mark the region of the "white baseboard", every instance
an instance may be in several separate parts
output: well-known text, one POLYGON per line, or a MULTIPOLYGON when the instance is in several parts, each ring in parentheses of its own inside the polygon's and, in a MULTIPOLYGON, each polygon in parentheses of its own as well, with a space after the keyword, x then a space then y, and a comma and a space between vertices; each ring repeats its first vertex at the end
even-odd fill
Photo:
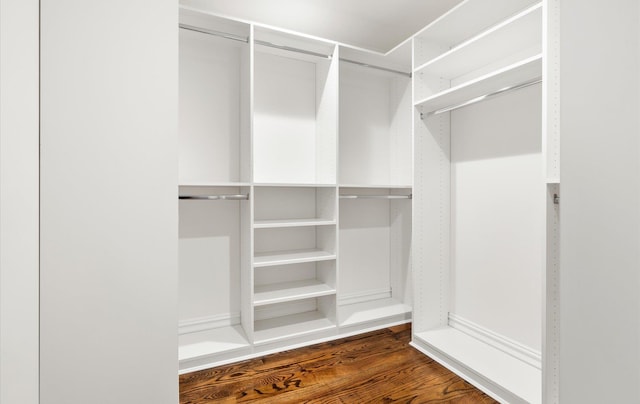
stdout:
POLYGON ((226 313, 218 315, 196 318, 180 321, 178 327, 178 331, 179 335, 203 331, 240 324, 240 315, 239 311, 234 313, 226 313))
POLYGON ((346 294, 341 294, 338 298, 337 304, 340 306, 360 303, 375 300, 390 298, 392 294, 390 289, 379 289, 377 290, 372 290, 361 292, 346 294))
POLYGON ((520 343, 489 330, 477 324, 463 318, 453 313, 449 313, 449 326, 477 339, 499 350, 536 368, 541 370, 541 352, 532 349, 520 343))

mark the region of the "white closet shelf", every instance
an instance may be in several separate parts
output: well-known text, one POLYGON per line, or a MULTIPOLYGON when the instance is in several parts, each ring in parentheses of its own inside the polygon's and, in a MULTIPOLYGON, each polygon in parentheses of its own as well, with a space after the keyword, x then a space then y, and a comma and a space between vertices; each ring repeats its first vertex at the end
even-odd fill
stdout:
POLYGON ((195 181, 191 182, 179 183, 179 187, 232 187, 249 186, 252 184, 248 182, 202 182, 195 181))
POLYGON ((254 183, 255 186, 260 187, 302 187, 316 188, 327 187, 337 187, 337 184, 324 184, 302 183, 254 183))
POLYGON ((332 322, 323 314, 317 311, 308 312, 285 316, 255 321, 254 326, 254 340, 255 344, 264 344, 297 337, 303 336, 317 332, 329 330, 337 326, 332 322))
POLYGON ((254 306, 260 306, 298 300, 318 297, 336 294, 336 289, 328 285, 315 279, 308 279, 306 280, 296 281, 266 285, 260 285, 255 287, 254 298, 254 306))
POLYGON ((512 85, 516 85, 542 76, 542 55, 539 54, 500 69, 433 95, 416 102, 415 106, 423 108, 423 112, 428 113, 491 93, 512 85))
POLYGON ((406 184, 371 184, 373 185, 367 184, 340 184, 339 187, 342 188, 361 188, 384 189, 412 189, 412 185, 406 184))
MULTIPOLYGON (((467 0, 455 7, 427 26, 416 35, 416 41, 427 37, 430 43, 437 39, 437 45, 450 48, 454 47, 471 37, 475 34, 486 30, 500 21, 519 12, 535 3, 531 0, 492 0, 489 8, 485 0, 467 0)), ((421 64, 422 60, 416 60, 416 64, 421 64)))
POLYGON ((261 253, 256 253, 254 257, 254 267, 260 267, 281 265, 299 263, 323 261, 336 259, 336 254, 331 252, 325 251, 318 249, 307 249, 303 250, 299 250, 281 251, 261 253))
POLYGON ((448 368, 461 369, 470 380, 481 378, 489 381, 497 387, 518 398, 523 402, 536 403, 541 403, 541 370, 462 332, 451 327, 445 327, 424 332, 415 333, 413 344, 425 351, 437 360, 444 363, 448 368))
POLYGON ((339 306, 338 310, 341 327, 355 325, 391 317, 407 315, 411 314, 412 310, 410 306, 392 298, 381 299, 339 306))
POLYGON ((310 219, 288 219, 278 220, 280 219, 272 220, 255 220, 254 224, 254 228, 258 229, 265 228, 275 228, 298 227, 318 226, 333 225, 337 224, 335 220, 324 219, 320 218, 314 218, 310 219))
POLYGON ((217 354, 239 350, 249 347, 249 343, 241 326, 238 325, 219 328, 192 333, 183 334, 179 336, 179 347, 178 352, 180 361, 188 360, 217 354))
POLYGON ((428 61, 415 69, 413 73, 424 73, 430 75, 452 79, 474 71, 491 63, 530 48, 537 48, 536 54, 541 52, 542 28, 542 6, 540 3, 487 30, 435 58, 428 61))

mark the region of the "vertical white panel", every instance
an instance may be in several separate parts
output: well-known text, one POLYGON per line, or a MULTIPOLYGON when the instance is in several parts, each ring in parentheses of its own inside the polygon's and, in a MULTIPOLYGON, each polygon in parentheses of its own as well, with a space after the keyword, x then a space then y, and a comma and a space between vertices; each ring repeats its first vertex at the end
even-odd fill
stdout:
POLYGON ((416 286, 414 296, 414 330, 418 332, 437 327, 447 325, 450 300, 449 286, 450 270, 450 193, 451 153, 449 112, 421 120, 419 112, 414 115, 414 180, 412 242, 415 247, 412 252, 412 266, 416 286))
POLYGON ((3 0, 0 4, 0 113, 0 382, 0 403, 13 403, 37 404, 39 395, 39 328, 38 321, 39 265, 38 192, 39 90, 39 1, 3 0))
POLYGON ((389 105, 390 109, 390 135, 389 140, 390 162, 390 168, 389 183, 403 185, 412 184, 412 133, 411 120, 412 118, 411 79, 397 75, 398 76, 389 78, 390 84, 390 101, 389 105))
POLYGON ((339 48, 336 44, 333 51, 333 58, 329 61, 322 61, 316 64, 316 168, 316 177, 315 182, 321 184, 329 184, 336 183, 337 159, 338 113, 339 50, 339 48))
POLYGON ((560 4, 560 26, 561 156, 562 160, 560 306, 560 403, 640 403, 639 383, 639 297, 640 188, 639 121, 639 3, 635 0, 614 0, 605 2, 574 0, 562 0, 560 4))
POLYGON ((119 0, 95 3, 76 0, 41 0, 41 404, 101 402, 106 404, 131 402, 175 404, 178 400, 177 376, 177 220, 178 8, 176 2, 167 0, 119 0))

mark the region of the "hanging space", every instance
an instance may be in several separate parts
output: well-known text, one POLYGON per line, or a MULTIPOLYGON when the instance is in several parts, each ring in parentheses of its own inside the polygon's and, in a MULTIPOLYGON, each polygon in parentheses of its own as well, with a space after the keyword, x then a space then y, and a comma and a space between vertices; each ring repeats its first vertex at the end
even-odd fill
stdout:
POLYGON ((180 369, 191 369, 215 361, 221 361, 250 353, 250 329, 241 325, 241 318, 245 317, 241 296, 243 274, 250 270, 251 217, 249 105, 249 69, 250 63, 249 26, 181 10, 180 20, 179 41, 179 194, 179 357, 180 369))
POLYGON ((484 1, 470 0, 464 2, 424 29, 413 39, 414 57, 415 197, 413 239, 413 265, 415 281, 413 345, 461 375, 498 400, 513 403, 542 403, 542 361, 545 291, 545 240, 547 236, 547 197, 543 143, 542 44, 543 4, 529 1, 502 0, 488 9, 484 1))
POLYGON ((340 48, 339 131, 339 201, 338 316, 341 332, 353 332, 411 321, 412 306, 410 254, 411 250, 412 171, 411 82, 411 44, 408 42, 385 57, 347 48, 340 48))

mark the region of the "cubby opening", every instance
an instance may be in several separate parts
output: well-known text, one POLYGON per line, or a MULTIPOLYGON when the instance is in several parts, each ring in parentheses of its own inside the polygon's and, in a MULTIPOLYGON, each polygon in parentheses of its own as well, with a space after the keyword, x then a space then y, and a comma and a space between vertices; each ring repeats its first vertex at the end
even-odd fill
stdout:
POLYGON ((304 299, 293 302, 279 303, 256 307, 254 314, 255 318, 255 335, 254 344, 262 345, 285 340, 293 340, 300 337, 323 333, 334 333, 336 329, 335 312, 335 295, 304 299))
POLYGON ((336 184, 337 101, 338 69, 337 46, 323 42, 307 40, 265 29, 256 29, 255 59, 254 66, 254 115, 253 119, 254 181, 260 183, 336 184))
POLYGON ((365 323, 375 324, 379 322, 403 322, 411 319, 411 263, 410 259, 411 233, 411 189, 351 188, 340 188, 339 271, 338 319, 341 327, 347 327, 365 323))
POLYGON ((336 187, 263 187, 257 186, 255 190, 255 228, 286 227, 322 225, 336 224, 336 187))

